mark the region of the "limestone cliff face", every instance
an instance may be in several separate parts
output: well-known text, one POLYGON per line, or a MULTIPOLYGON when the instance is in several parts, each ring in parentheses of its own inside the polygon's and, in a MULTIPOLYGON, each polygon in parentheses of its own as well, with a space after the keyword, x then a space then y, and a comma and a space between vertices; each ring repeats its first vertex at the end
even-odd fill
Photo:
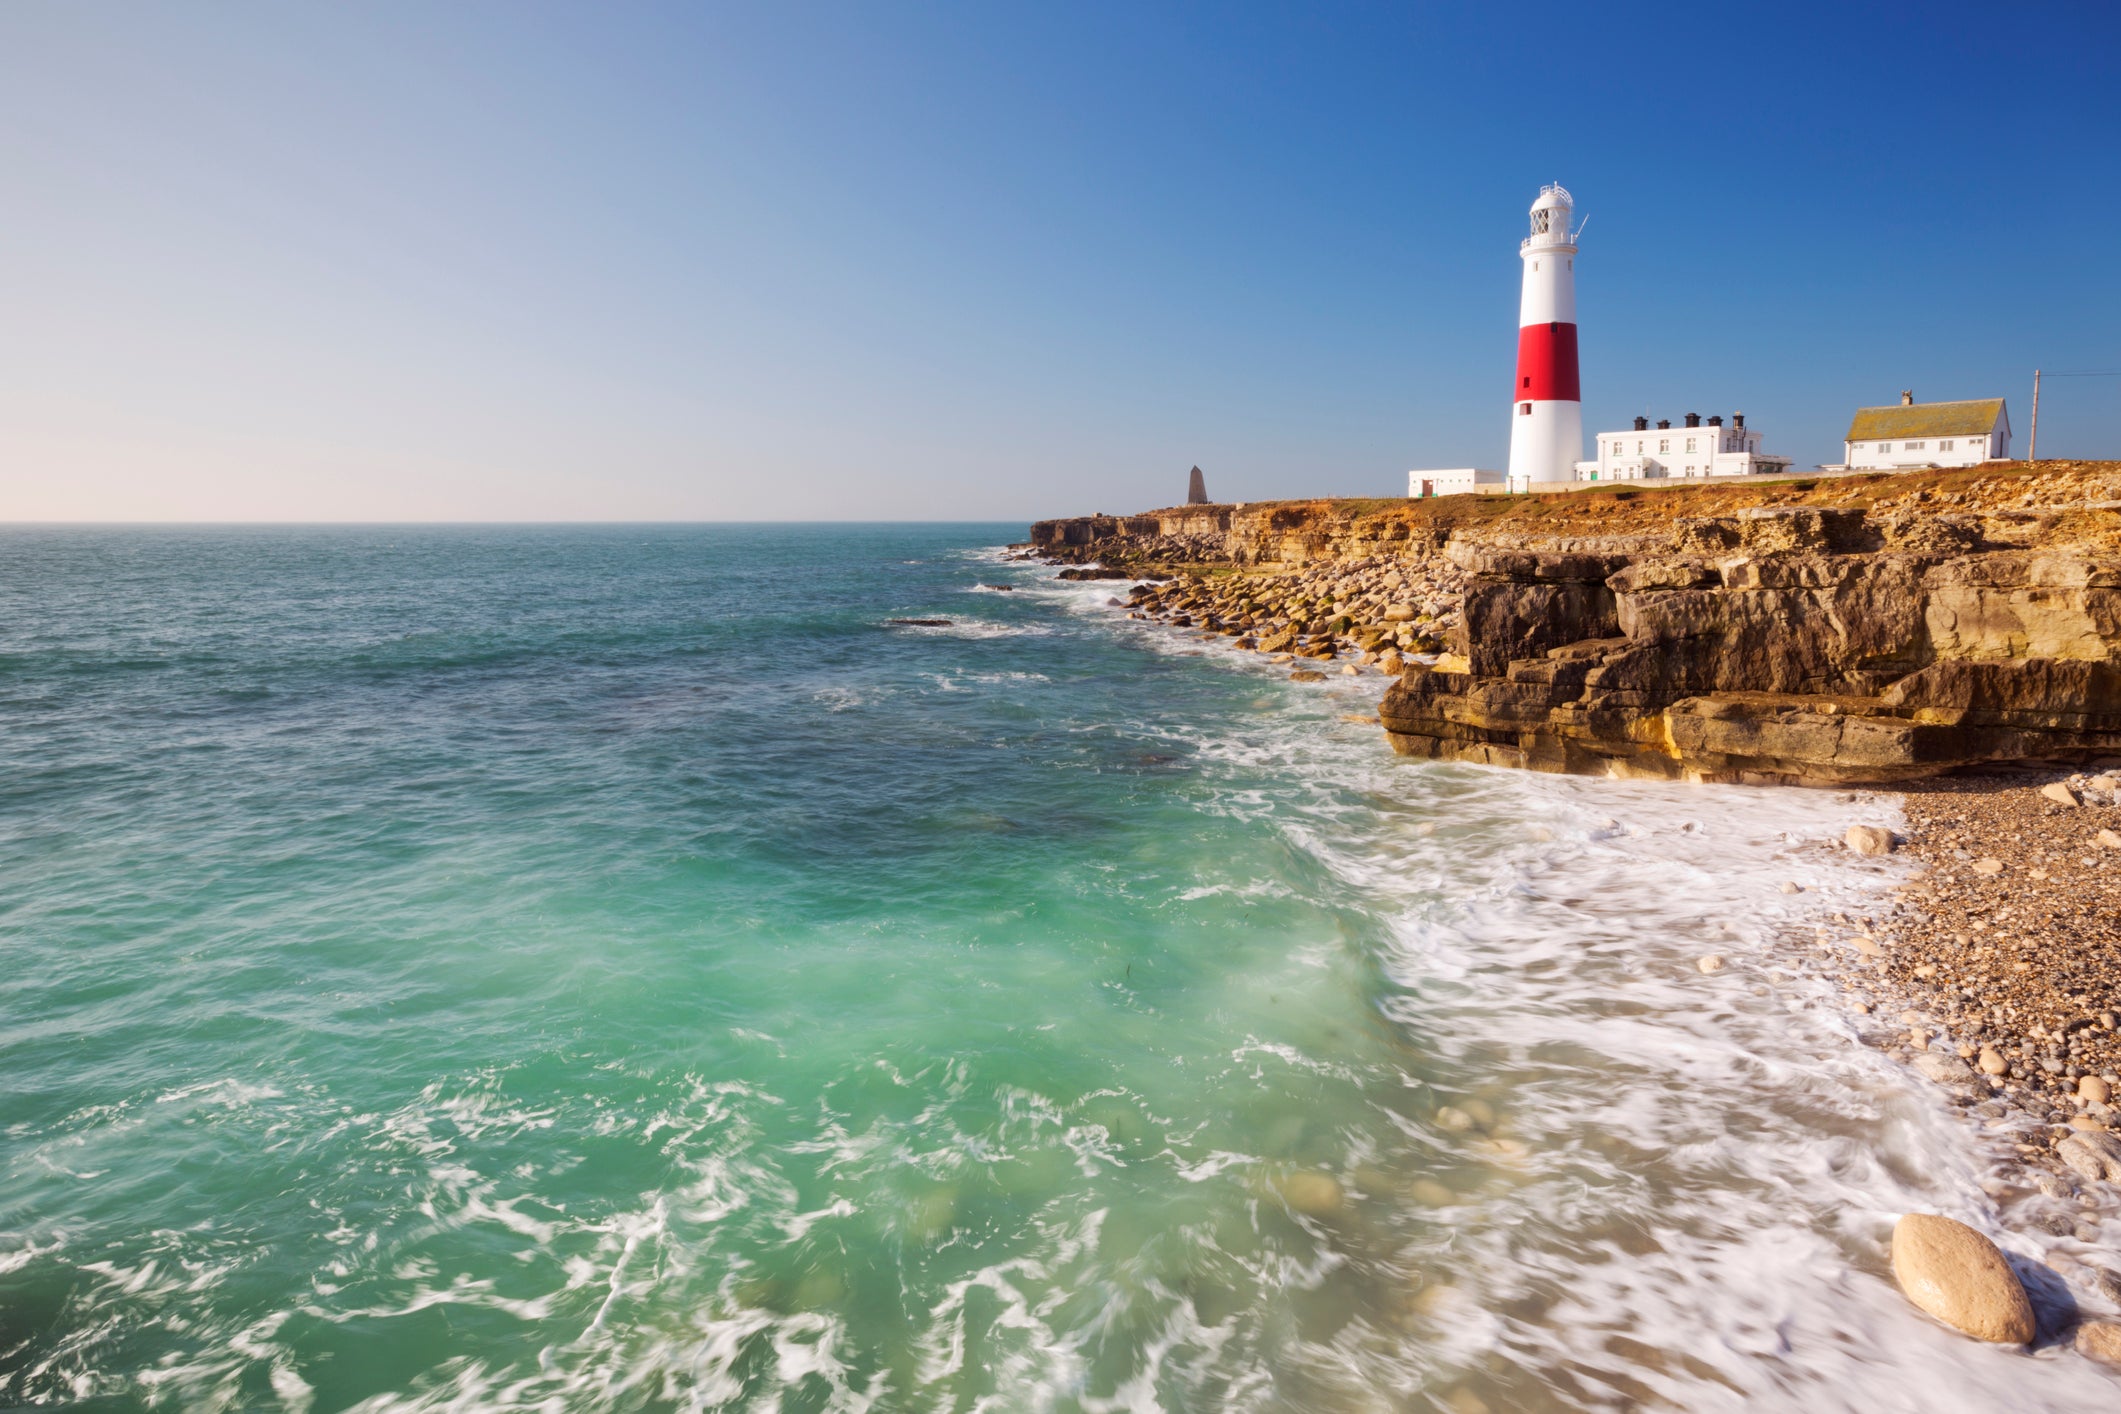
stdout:
POLYGON ((1770 782, 1889 782, 1993 760, 2121 758, 2121 463, 2043 463, 2040 467, 1893 475, 1758 488, 1714 487, 1536 497, 1455 497, 1423 502, 1302 502, 1181 508, 1134 517, 1040 523, 1032 541, 1049 558, 1165 572, 1207 565, 1284 568, 1448 556, 1464 585, 1447 655, 1433 667, 1411 666, 1379 707, 1392 747, 1406 754, 1559 771, 1770 782))
POLYGON ((1406 754, 1572 772, 1810 783, 1890 782, 1986 761, 2121 755, 2121 558, 2091 547, 2023 548, 1986 544, 1974 530, 1915 519, 1873 521, 1861 511, 1762 508, 1678 524, 1664 549, 1604 555, 1494 550, 1454 540, 1447 550, 1470 573, 1461 624, 1442 670, 1415 665, 1387 694, 1379 712, 1394 748, 1406 754))

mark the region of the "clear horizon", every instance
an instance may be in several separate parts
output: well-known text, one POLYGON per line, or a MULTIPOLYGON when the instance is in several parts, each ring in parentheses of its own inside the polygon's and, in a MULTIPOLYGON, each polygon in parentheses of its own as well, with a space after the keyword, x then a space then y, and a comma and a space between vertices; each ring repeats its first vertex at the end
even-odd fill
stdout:
MULTIPOLYGON (((1588 220, 1579 288, 1586 431, 1737 410, 1802 467, 1835 458, 1850 413, 1898 399, 2008 398, 2016 456, 2027 451, 2032 371, 2121 370, 2110 327, 2121 275, 2092 252, 2121 218, 2110 149, 2121 128, 2121 13, 2108 6, 1812 5, 1714 15, 1677 7, 1083 9, 1061 14, 849 7, 230 6, 98 12, 37 0, 0 11, 0 160, 14 214, 0 240, 0 521, 23 524, 1001 523, 1177 504, 1196 463, 1220 502, 1401 494, 1407 468, 1503 464, 1524 212, 1544 181, 1568 184, 1588 220)), ((2073 378, 2045 385, 2038 448, 2046 459, 2120 454, 2121 378, 2073 378)))

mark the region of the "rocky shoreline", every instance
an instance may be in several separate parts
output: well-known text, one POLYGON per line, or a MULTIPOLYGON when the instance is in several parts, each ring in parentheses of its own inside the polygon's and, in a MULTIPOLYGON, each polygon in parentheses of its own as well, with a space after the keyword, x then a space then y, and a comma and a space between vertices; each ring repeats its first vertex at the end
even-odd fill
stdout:
MULTIPOLYGON (((1930 473, 1752 490, 1748 498, 1692 491, 1414 502, 1218 507, 1040 523, 1023 553, 1085 577, 1140 579, 1117 604, 1133 617, 1217 637, 1288 667, 1295 681, 1377 672, 1393 679, 1379 712, 1393 749, 1420 757, 1596 774, 1772 784, 1887 786, 1901 793, 1903 830, 1851 829, 1847 849, 1904 855, 1912 868, 1890 898, 1791 940, 1790 965, 1837 988, 1861 1036, 1938 1087, 2000 1166, 1991 1191, 2006 1222, 2038 1244, 2067 1296, 2045 1299, 2082 1313, 2069 1327, 2086 1356, 2121 1366, 2121 462, 2075 463, 1980 474, 1930 473)), ((2023 1342, 2033 1328, 1996 1312, 2024 1297, 1992 1243, 1955 1223, 1907 1218, 1894 1242, 1894 1269, 1915 1304, 1972 1335, 2023 1342), (1947 1289, 1954 1270, 1968 1279, 1963 1312, 1947 1289)))

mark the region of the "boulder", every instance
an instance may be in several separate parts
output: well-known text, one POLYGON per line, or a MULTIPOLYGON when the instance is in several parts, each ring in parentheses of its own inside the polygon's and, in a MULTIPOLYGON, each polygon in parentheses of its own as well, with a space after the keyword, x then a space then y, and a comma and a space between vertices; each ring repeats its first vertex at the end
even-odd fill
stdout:
POLYGON ((2058 781, 2049 783, 2041 788, 2039 794, 2047 800, 2065 807, 2074 808, 2080 805, 2077 797, 2067 784, 2058 781))
POLYGON ((1891 1258, 1894 1275, 1906 1297, 1922 1311, 1974 1338, 1998 1343, 2027 1344, 2034 1338, 2037 1329, 2033 1309, 2024 1288, 1995 1244, 1976 1230, 1949 1218, 1926 1214, 1908 1214, 1899 1220, 1892 1235, 1891 1258))

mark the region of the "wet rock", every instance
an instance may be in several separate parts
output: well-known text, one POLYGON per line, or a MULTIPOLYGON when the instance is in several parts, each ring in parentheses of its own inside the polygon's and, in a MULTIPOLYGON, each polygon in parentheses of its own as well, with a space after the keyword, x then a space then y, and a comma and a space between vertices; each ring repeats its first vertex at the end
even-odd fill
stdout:
POLYGON ((1339 1182, 1330 1175, 1313 1171, 1302 1171, 1288 1175, 1281 1183, 1282 1198, 1293 1210, 1311 1216, 1329 1216, 1339 1212, 1344 1204, 1344 1192, 1339 1182))
POLYGON ((1992 1048, 1983 1048, 1979 1053, 1977 1064, 1980 1070, 1986 1074, 1999 1076, 2007 1073, 2010 1068, 2008 1061, 1999 1053, 1992 1048))
POLYGON ((891 618, 884 621, 888 626, 922 627, 941 627, 952 626, 954 621, 946 618, 891 618))
POLYGON ((2079 1325, 2074 1344, 2078 1353, 2103 1364, 2121 1368, 2121 1323, 2099 1321, 2079 1325))
POLYGON ((1906 1297, 1922 1311, 1974 1338, 1998 1343, 2025 1344, 2034 1338, 2037 1328, 2031 1304, 2022 1285, 1994 1243, 1966 1225, 1937 1215, 1910 1214, 1899 1219, 1892 1236, 1891 1262, 1895 1277, 1906 1297))
POLYGON ((1289 674, 1289 680, 1295 682, 1320 682, 1325 680, 1326 674, 1320 671, 1305 669, 1299 669, 1289 674))
POLYGON ((2062 1139, 2056 1146, 2057 1156, 2073 1171, 2086 1178, 2121 1183, 2121 1138, 2108 1131, 2078 1131, 2062 1139))
POLYGON ((1454 1133, 1462 1133, 1470 1131, 1474 1126, 1473 1118, 1463 1110, 1453 1106, 1443 1106, 1435 1113, 1435 1122, 1441 1128, 1454 1133))
POLYGON ((1457 1193, 1434 1179, 1425 1178, 1414 1181, 1408 1188, 1408 1194, 1416 1201, 1431 1207, 1450 1207, 1459 1201, 1457 1193))
POLYGON ((1926 1078, 1940 1084, 1964 1083, 1973 1080, 1973 1073, 1963 1060, 1937 1052, 1925 1051, 1914 1057, 1913 1067, 1926 1078))
POLYGON ((1891 832, 1879 826, 1851 826, 1843 838, 1844 845, 1851 851, 1859 855, 1874 856, 1886 854, 1894 848, 1894 838, 1891 832))
POLYGON ((1698 959, 1696 965, 1701 973, 1710 974, 1721 971, 1726 963, 1719 954, 1709 954, 1698 959))

